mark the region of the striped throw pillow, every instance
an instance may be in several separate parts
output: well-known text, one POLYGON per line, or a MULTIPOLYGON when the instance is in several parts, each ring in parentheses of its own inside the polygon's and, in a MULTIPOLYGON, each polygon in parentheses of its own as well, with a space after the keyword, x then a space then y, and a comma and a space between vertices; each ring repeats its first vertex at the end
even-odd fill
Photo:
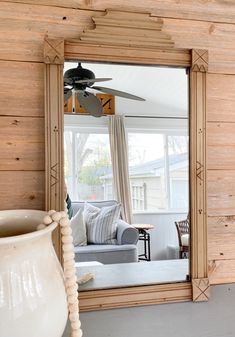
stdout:
POLYGON ((87 239, 88 243, 99 244, 117 244, 116 237, 116 222, 120 216, 121 204, 117 204, 110 206, 99 208, 85 202, 83 215, 86 226, 87 232, 87 239))

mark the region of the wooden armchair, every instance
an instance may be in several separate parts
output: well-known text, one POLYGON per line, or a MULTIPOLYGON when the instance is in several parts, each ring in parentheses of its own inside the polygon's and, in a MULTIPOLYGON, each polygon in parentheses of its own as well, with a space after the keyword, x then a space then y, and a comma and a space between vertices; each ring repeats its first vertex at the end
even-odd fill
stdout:
POLYGON ((184 258, 188 258, 187 257, 189 250, 189 214, 185 220, 177 221, 175 223, 177 231, 179 243, 179 255, 180 259, 184 258))

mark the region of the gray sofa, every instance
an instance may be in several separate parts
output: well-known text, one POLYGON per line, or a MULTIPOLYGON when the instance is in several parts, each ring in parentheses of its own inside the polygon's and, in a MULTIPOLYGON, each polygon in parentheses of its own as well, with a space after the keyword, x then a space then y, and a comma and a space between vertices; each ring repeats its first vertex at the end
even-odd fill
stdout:
MULTIPOLYGON (((104 264, 126 263, 138 261, 137 243, 138 239, 138 231, 132 226, 121 219, 117 223, 117 244, 89 244, 85 246, 75 246, 75 262, 97 261, 104 264)), ((97 207, 101 208, 105 206, 110 206, 118 202, 114 200, 109 200, 105 201, 89 202, 89 203, 97 207)), ((79 209, 84 207, 84 202, 72 202, 73 216, 77 213, 79 209)))

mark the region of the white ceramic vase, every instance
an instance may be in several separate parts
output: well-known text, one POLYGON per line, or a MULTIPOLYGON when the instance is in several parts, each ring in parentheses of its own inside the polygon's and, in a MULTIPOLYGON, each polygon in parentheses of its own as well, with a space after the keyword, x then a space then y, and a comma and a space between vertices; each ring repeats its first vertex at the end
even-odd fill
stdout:
POLYGON ((44 229, 37 231, 37 225, 41 223, 46 213, 42 211, 30 210, 10 210, 8 211, 0 211, 0 337, 61 337, 65 327, 68 315, 67 306, 66 294, 62 269, 55 253, 52 242, 51 235, 57 224, 52 223, 44 229))

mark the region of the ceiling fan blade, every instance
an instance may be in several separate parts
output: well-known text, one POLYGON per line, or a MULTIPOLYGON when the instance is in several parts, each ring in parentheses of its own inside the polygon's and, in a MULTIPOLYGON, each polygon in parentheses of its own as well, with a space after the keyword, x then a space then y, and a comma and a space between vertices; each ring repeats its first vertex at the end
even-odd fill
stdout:
POLYGON ((64 85, 72 85, 73 84, 73 80, 70 78, 64 77, 64 85))
POLYGON ((100 82, 112 80, 112 78, 93 78, 95 79, 90 79, 76 80, 75 83, 82 83, 80 84, 85 83, 83 84, 89 83, 100 82))
POLYGON ((93 94, 85 91, 83 92, 78 91, 76 94, 79 101, 79 102, 84 109, 93 116, 95 117, 99 117, 102 116, 102 109, 103 111, 102 105, 98 98, 93 94))
POLYGON ((71 97, 72 93, 72 89, 66 88, 64 88, 64 101, 66 101, 71 97))
POLYGON ((109 94, 116 96, 119 96, 125 98, 135 100, 144 101, 146 100, 142 98, 138 96, 137 96, 121 91, 118 90, 105 87, 96 86, 92 86, 93 89, 109 94))

